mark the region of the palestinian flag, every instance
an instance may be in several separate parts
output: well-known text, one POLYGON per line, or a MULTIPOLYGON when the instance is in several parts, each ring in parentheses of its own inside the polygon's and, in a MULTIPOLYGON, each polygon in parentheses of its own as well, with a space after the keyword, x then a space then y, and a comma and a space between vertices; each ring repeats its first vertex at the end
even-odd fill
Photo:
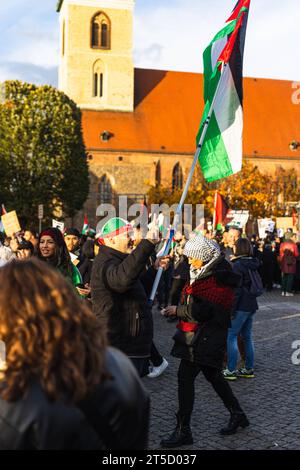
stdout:
POLYGON ((168 234, 163 244, 159 250, 156 255, 157 258, 165 256, 167 256, 171 250, 172 249, 174 248, 175 244, 176 243, 174 239, 175 231, 174 229, 170 228, 168 232, 168 234))
POLYGON ((240 171, 242 164, 242 146, 243 112, 242 106, 243 96, 242 76, 244 47, 250 0, 239 0, 225 26, 214 38, 203 54, 204 66, 204 97, 205 107, 197 138, 197 145, 199 145, 200 138, 206 121, 209 116, 209 111, 214 100, 213 110, 199 156, 199 160, 205 179, 209 182, 215 181, 240 171))
POLYGON ((82 231, 82 235, 88 235, 89 229, 89 227, 87 215, 84 215, 84 221, 82 231))
POLYGON ((119 217, 114 217, 107 221, 102 228, 101 232, 95 237, 98 239, 98 244, 104 244, 104 239, 106 238, 110 238, 115 237, 119 235, 127 233, 132 231, 132 225, 127 221, 126 220, 119 217))
POLYGON ((223 222, 225 219, 229 208, 225 200, 218 191, 215 192, 214 207, 213 226, 213 230, 218 229, 216 230, 221 230, 222 228, 223 222))

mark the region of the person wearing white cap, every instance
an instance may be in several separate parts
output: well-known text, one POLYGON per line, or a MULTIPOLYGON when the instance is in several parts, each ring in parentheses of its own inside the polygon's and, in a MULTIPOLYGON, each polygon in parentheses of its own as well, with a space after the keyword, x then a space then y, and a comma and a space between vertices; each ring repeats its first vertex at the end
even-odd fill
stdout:
POLYGON ((179 408, 177 414, 177 425, 171 435, 161 441, 162 447, 168 448, 191 444, 193 440, 190 423, 194 402, 194 382, 201 370, 205 377, 210 383, 230 413, 230 420, 228 426, 221 429, 221 435, 234 434, 240 426, 245 427, 249 425, 249 421, 241 408, 228 383, 222 375, 222 366, 226 346, 227 332, 230 322, 231 313, 234 302, 234 288, 240 284, 240 276, 234 273, 230 264, 226 261, 217 244, 201 235, 198 235, 186 243, 183 254, 189 258, 190 268, 190 283, 186 285, 182 292, 181 305, 166 307, 166 316, 178 315, 180 321, 177 326, 177 330, 173 338, 175 343, 170 354, 181 359, 178 374, 178 392, 179 408))

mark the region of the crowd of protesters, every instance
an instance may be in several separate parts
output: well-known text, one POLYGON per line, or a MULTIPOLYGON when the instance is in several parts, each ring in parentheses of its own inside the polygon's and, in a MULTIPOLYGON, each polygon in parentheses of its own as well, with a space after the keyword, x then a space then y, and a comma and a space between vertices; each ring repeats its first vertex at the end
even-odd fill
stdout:
POLYGON ((163 241, 155 224, 143 235, 139 226, 134 228, 125 220, 117 217, 109 220, 96 237, 91 233, 82 234, 75 228, 66 229, 63 234, 58 228, 48 228, 37 234, 31 228, 8 238, 0 231, 0 339, 6 346, 6 360, 0 374, 0 449, 62 449, 66 448, 107 449, 146 449, 149 421, 149 396, 141 381, 142 377, 156 378, 166 370, 169 361, 159 353, 153 339, 152 305, 148 301, 157 269, 164 268, 155 301, 157 307, 169 322, 176 322, 172 355, 179 358, 177 423, 174 431, 160 442, 164 448, 193 444, 193 438, 190 424, 194 401, 194 382, 201 370, 229 411, 229 424, 220 430, 222 435, 231 434, 250 424, 228 382, 240 378, 254 378, 254 348, 252 336, 253 317, 258 308, 257 298, 264 290, 281 289, 282 296, 292 296, 300 290, 300 273, 299 244, 290 229, 280 238, 270 233, 262 240, 254 235, 248 239, 238 227, 230 227, 222 233, 192 233, 189 240, 178 231, 173 238, 171 252, 166 256, 160 256, 163 241), (243 366, 238 366, 239 352, 243 366), (8 423, 12 433, 5 432, 8 423))

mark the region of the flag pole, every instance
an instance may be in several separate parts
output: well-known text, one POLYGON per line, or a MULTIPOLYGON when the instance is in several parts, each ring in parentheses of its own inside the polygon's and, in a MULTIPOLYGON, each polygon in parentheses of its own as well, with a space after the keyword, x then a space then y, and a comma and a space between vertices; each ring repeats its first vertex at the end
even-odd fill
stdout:
MULTIPOLYGON (((213 111, 217 95, 224 75, 224 71, 228 64, 227 63, 223 63, 220 79, 217 86, 207 117, 204 123, 200 139, 196 150, 191 168, 187 178, 183 192, 174 217, 173 228, 170 232, 169 240, 162 256, 168 255, 171 242, 173 235, 176 231, 181 211, 188 192, 199 157, 201 150, 206 134, 213 111)), ((164 269, 160 267, 157 272, 153 285, 149 300, 150 305, 152 305, 154 300, 155 295, 164 269)))

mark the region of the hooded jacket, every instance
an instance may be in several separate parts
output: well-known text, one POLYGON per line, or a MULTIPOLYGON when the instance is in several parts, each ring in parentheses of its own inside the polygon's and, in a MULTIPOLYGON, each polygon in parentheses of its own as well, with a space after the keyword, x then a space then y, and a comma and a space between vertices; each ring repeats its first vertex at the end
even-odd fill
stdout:
POLYGON ((258 270, 260 263, 258 259, 256 258, 244 256, 234 258, 231 260, 234 272, 241 275, 241 285, 235 289, 235 298, 234 311, 255 312, 258 308, 258 304, 256 298, 249 291, 250 286, 251 282, 249 275, 248 270, 254 271, 258 270))

